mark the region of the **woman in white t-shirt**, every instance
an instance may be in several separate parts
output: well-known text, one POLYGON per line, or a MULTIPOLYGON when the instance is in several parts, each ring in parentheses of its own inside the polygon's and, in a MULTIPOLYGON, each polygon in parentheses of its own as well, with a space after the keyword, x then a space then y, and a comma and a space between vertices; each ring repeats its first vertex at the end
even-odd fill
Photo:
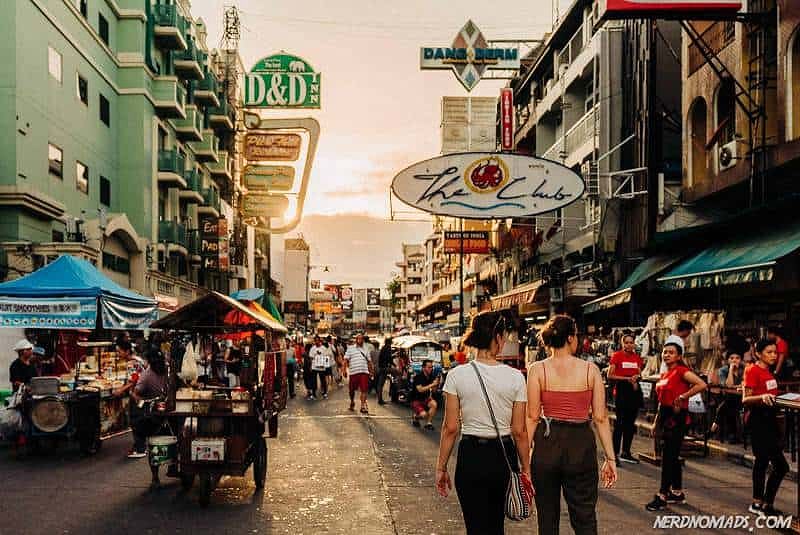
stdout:
POLYGON ((436 487, 441 496, 446 497, 452 488, 447 466, 460 426, 461 433, 455 475, 455 486, 461 506, 468 535, 495 535, 504 533, 504 500, 510 476, 508 462, 515 470, 519 468, 524 477, 530 478, 530 464, 529 445, 525 427, 526 401, 526 387, 523 375, 517 370, 497 362, 496 357, 502 349, 507 328, 505 318, 497 312, 483 312, 473 319, 471 327, 464 340, 464 344, 475 349, 477 353, 474 361, 468 365, 457 366, 449 372, 444 388, 446 396, 445 414, 436 469, 436 487), (496 423, 495 427, 478 375, 484 382, 496 423))

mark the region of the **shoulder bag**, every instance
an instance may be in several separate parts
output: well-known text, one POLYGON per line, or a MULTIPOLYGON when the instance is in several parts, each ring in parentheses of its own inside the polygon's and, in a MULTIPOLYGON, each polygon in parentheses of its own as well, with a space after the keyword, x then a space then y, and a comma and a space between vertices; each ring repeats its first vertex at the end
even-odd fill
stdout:
POLYGON ((476 363, 472 360, 471 364, 478 378, 494 426, 497 434, 497 438, 503 451, 504 458, 506 461, 510 475, 509 483, 506 491, 505 508, 505 514, 508 519, 515 521, 521 521, 529 518, 531 514, 532 498, 532 492, 523 481, 521 473, 513 468, 502 440, 490 400, 483 380, 476 363))

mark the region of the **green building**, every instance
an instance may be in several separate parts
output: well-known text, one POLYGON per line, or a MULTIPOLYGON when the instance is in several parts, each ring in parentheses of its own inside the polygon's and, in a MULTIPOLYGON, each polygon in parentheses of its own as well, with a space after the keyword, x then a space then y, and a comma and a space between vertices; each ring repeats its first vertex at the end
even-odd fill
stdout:
POLYGON ((166 309, 194 298, 201 287, 223 290, 238 286, 230 278, 248 279, 240 246, 237 261, 224 259, 229 231, 237 235, 231 200, 236 191, 235 132, 240 101, 235 72, 225 62, 240 61, 234 53, 209 53, 203 20, 194 20, 183 0, 14 0, 1 4, 0 39, 5 60, 0 66, 0 230, 0 245, 7 257, 9 279, 28 272, 64 252, 87 258, 124 286, 158 298, 166 309), (200 224, 225 217, 219 233, 225 235, 201 252, 200 224))

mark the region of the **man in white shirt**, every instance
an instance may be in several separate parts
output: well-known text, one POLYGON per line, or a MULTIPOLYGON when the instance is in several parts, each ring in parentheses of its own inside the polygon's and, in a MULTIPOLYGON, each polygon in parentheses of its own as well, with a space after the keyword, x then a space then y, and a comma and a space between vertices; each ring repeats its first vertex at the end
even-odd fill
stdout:
POLYGON ((344 356, 345 362, 345 374, 349 376, 349 391, 350 401, 349 410, 354 412, 355 404, 355 393, 357 389, 360 393, 361 407, 360 412, 368 415, 367 396, 370 380, 374 374, 373 366, 370 357, 370 352, 371 346, 365 343, 363 334, 356 335, 356 344, 348 347, 344 356))
POLYGON ((309 395, 308 399, 312 400, 316 399, 316 390, 318 380, 321 385, 322 395, 323 399, 327 399, 328 395, 327 370, 332 364, 333 360, 333 354, 330 348, 322 345, 322 341, 319 336, 315 336, 314 345, 309 352, 309 357, 311 360, 311 366, 314 377, 312 382, 313 386, 309 395))
MULTIPOLYGON (((694 329, 694 325, 688 320, 681 320, 676 327, 672 334, 665 340, 664 344, 673 343, 680 346, 685 355, 688 338, 694 329)), ((662 374, 667 371, 667 367, 663 360, 659 372, 662 374)))

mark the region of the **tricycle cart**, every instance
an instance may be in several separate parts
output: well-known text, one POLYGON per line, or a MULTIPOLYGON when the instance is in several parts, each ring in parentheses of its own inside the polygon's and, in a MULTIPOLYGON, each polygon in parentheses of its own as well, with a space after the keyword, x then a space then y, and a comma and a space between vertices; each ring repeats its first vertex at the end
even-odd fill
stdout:
POLYGON ((149 442, 151 466, 174 460, 178 468, 167 474, 179 477, 183 488, 189 490, 197 477, 199 484, 200 505, 206 507, 213 491, 222 476, 244 476, 251 464, 256 488, 264 488, 267 469, 267 445, 264 435, 267 427, 271 438, 277 436, 277 415, 286 405, 286 382, 283 352, 273 350, 280 336, 287 332, 284 326, 255 303, 242 303, 216 292, 212 292, 154 323, 152 327, 178 332, 189 333, 202 349, 212 340, 238 340, 242 347, 241 371, 238 376, 239 386, 229 387, 209 377, 173 390, 168 405, 167 420, 177 439, 174 453, 167 451, 173 441, 165 438, 162 445, 158 438, 149 442))

